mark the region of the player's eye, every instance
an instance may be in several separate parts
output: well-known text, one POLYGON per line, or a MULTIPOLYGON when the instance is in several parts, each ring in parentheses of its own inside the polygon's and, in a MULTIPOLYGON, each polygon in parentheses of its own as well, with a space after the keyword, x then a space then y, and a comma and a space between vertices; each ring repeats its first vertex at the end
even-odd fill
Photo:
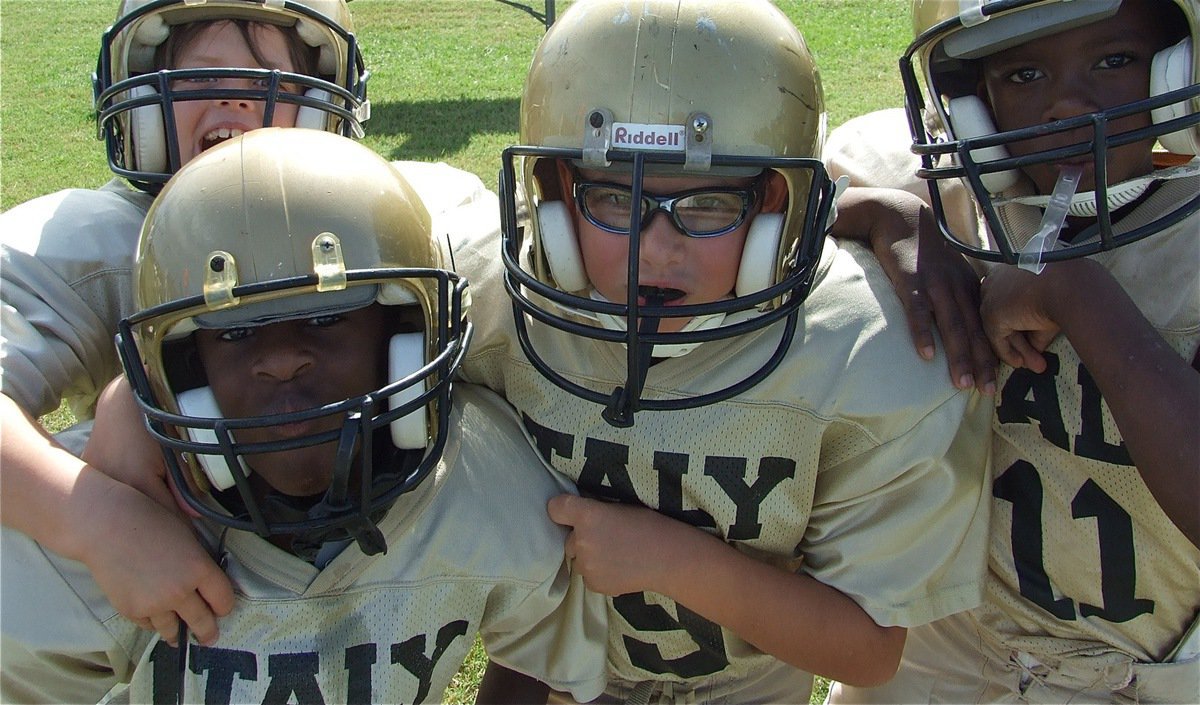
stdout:
POLYGON ((1096 68, 1103 69, 1112 69, 1121 68, 1133 62, 1135 58, 1125 53, 1114 53, 1106 56, 1096 65, 1096 68))
POLYGON ((687 209, 697 211, 740 211, 743 205, 740 194, 724 192, 697 193, 679 201, 676 206, 677 209, 687 209))
POLYGON ((183 86, 195 86, 206 85, 216 83, 218 79, 216 77, 208 76, 193 76, 174 79, 172 84, 183 86))
POLYGON ((617 189, 600 187, 589 190, 588 195, 588 202, 590 206, 594 208, 617 209, 628 211, 632 198, 630 192, 617 189))
POLYGON ((319 328, 326 328, 332 326, 343 320, 341 315, 324 315, 310 318, 305 321, 307 326, 319 328))
POLYGON ((222 330, 217 336, 220 340, 228 342, 237 342, 245 340, 253 335, 253 329, 249 327, 242 327, 240 328, 233 328, 222 330))
POLYGON ((1041 70, 1034 68, 1022 68, 1008 73, 1008 80, 1013 83, 1022 84, 1043 78, 1045 75, 1041 70))

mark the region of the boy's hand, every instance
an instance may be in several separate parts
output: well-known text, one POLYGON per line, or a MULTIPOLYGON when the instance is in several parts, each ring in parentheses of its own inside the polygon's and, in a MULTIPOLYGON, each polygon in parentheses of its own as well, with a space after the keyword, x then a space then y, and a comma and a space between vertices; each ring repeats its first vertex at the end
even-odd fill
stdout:
POLYGON ((641 591, 662 592, 659 577, 663 571, 668 571, 674 552, 669 550, 679 531, 697 530, 644 507, 592 500, 572 495, 561 495, 551 499, 547 507, 550 518, 557 523, 570 529, 564 549, 572 571, 581 574, 588 589, 612 596, 641 591))
POLYGON ((892 284, 905 311, 914 345, 924 360, 932 359, 935 348, 934 327, 940 331, 953 384, 960 389, 975 387, 985 395, 995 392, 996 360, 983 329, 979 311, 979 278, 965 257, 949 246, 938 232, 931 210, 919 197, 902 190, 864 187, 852 187, 839 200, 839 215, 831 235, 853 239, 866 239, 892 284))
POLYGON ((185 621, 199 643, 212 644, 218 636, 217 619, 231 612, 234 599, 231 583, 193 532, 166 480, 161 449, 145 429, 142 415, 124 378, 118 378, 105 389, 98 401, 96 423, 81 458, 110 477, 110 481, 96 485, 104 495, 88 501, 89 510, 79 514, 90 522, 79 530, 87 545, 79 551, 102 591, 120 613, 143 628, 155 630, 170 644, 177 647, 179 620, 185 621))
POLYGON ((1037 373, 1045 372, 1046 362, 1042 353, 1060 332, 1060 326, 1053 318, 1049 308, 1054 298, 1052 291, 1057 280, 1079 266, 1086 266, 1088 262, 1081 260, 1077 262, 1050 263, 1041 274, 1034 274, 1010 265, 999 266, 993 269, 983 281, 981 310, 986 334, 999 357, 1013 367, 1025 367, 1037 373))
POLYGON ((103 496, 88 504, 92 507, 86 515, 92 539, 82 549, 83 560, 101 589, 117 611, 144 629, 156 631, 172 646, 177 646, 179 619, 183 619, 200 644, 213 644, 218 636, 217 618, 229 614, 233 607, 234 595, 229 580, 195 536, 189 523, 178 514, 130 487, 112 481, 103 496))
POLYGON ((915 341, 925 340, 927 345, 917 350, 926 359, 931 359, 933 352, 933 337, 930 325, 930 317, 941 334, 953 384, 960 389, 967 389, 974 385, 982 394, 995 394, 996 368, 997 362, 984 331, 979 307, 981 298, 979 276, 964 256, 952 248, 936 231, 936 226, 928 208, 923 207, 915 267, 894 271, 885 263, 885 271, 896 286, 902 281, 911 282, 914 298, 927 300, 927 308, 933 315, 924 317, 925 327, 918 326, 917 316, 922 309, 915 303, 909 307, 909 323, 915 341))

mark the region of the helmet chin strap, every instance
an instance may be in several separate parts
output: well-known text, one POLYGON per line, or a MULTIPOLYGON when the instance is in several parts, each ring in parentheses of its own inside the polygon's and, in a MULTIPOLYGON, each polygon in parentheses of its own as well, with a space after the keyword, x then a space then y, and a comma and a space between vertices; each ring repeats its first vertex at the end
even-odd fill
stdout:
MULTIPOLYGON (((361 412, 356 411, 349 414, 343 424, 337 447, 330 486, 319 500, 311 506, 273 490, 263 500, 276 514, 286 516, 291 520, 317 519, 333 515, 349 515, 354 507, 348 496, 357 488, 352 488, 350 481, 355 464, 374 463, 374 451, 370 431, 361 412)), ((361 513, 338 526, 316 528, 295 534, 292 540, 292 552, 303 559, 313 562, 321 549, 328 541, 354 539, 364 554, 371 555, 386 552, 386 542, 374 519, 361 513)))
MULTIPOLYGON (((693 317, 679 332, 688 332, 713 329, 722 325, 727 317, 724 312, 693 317)), ((664 345, 655 345, 652 354, 654 358, 680 357, 696 349, 701 342, 664 345)), ((605 329, 623 331, 627 330, 627 323, 625 318, 596 312, 595 318, 605 329)), ((590 292, 590 298, 597 301, 608 302, 606 298, 593 288, 590 292)))
MULTIPOLYGON (((636 368, 631 367, 631 374, 626 382, 626 386, 619 386, 614 389, 607 405, 601 415, 610 425, 620 428, 628 428, 634 424, 633 416, 637 409, 637 402, 640 398, 653 356, 653 346, 639 344, 637 351, 631 351, 630 361, 636 356, 637 362, 636 368)), ((656 333, 662 319, 655 317, 645 317, 639 321, 638 331, 639 335, 656 333)), ((655 307, 663 305, 664 301, 661 296, 656 295, 647 299, 647 306, 655 307)))
MULTIPOLYGON (((1133 202, 1142 196, 1154 181, 1184 178, 1200 174, 1200 158, 1193 158, 1190 162, 1178 166, 1157 170, 1145 176, 1136 178, 1114 185, 1107 190, 1107 204, 1110 211, 1114 210, 1133 202)), ((1069 204, 1068 215, 1075 217, 1096 217, 1097 211, 1095 191, 1075 193, 1069 204)), ((1021 204, 1045 208, 1051 203, 1052 195, 1030 195, 996 200, 995 205, 1021 204)))
POLYGON ((1069 212, 1069 207, 1082 174, 1082 167, 1078 165, 1067 165, 1061 169, 1054 190, 1044 211, 1040 229, 1026 246, 1019 256, 1018 266, 1022 269, 1040 274, 1046 264, 1041 260, 1045 252, 1054 248, 1069 212))

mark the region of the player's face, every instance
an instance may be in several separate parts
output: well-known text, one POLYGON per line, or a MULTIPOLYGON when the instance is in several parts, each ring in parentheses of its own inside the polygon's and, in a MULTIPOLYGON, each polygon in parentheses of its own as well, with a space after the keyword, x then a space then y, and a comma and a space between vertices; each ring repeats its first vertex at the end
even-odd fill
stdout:
MULTIPOLYGON (((384 368, 384 320, 381 306, 374 305, 348 313, 287 321, 265 326, 197 331, 196 340, 198 351, 217 403, 226 418, 249 417, 300 411, 368 393, 380 387, 384 368)), ((253 472, 281 493, 293 496, 306 496, 326 491, 331 481, 336 442, 316 446, 245 457, 253 472)), ((342 419, 336 415, 295 424, 241 431, 236 435, 239 442, 262 442, 289 439, 341 427, 342 419)))
MULTIPOLYGON (((1163 46, 1149 3, 1125 2, 1114 17, 1035 40, 989 57, 983 63, 984 85, 1000 130, 1010 130, 1081 115, 1149 97, 1149 73, 1152 57, 1163 46)), ((1153 139, 1108 150, 1108 184, 1118 183, 1151 172, 1153 139)), ((1088 140, 1089 130, 1075 133, 1064 133, 1009 146, 1014 156, 1088 140)), ((1052 192, 1060 166, 1042 163, 1025 169, 1042 194, 1052 192)), ((1150 125, 1149 114, 1142 113, 1108 124, 1109 135, 1150 125)), ((1084 168, 1079 190, 1094 190, 1094 169, 1089 155, 1071 158, 1084 168)))
MULTIPOLYGON (((674 297, 664 303, 671 306, 708 303, 730 297, 735 284, 747 230, 757 208, 752 204, 743 222, 731 231, 712 237, 688 237, 679 230, 666 212, 658 210, 643 221, 639 257, 639 283, 641 287, 656 287, 674 297)), ((608 232, 592 223, 576 209, 575 219, 585 271, 596 290, 609 301, 622 302, 627 300, 629 262, 629 235, 608 232)), ((643 184, 643 192, 659 197, 668 197, 683 192, 712 187, 752 190, 754 178, 689 177, 646 177, 643 184)), ((580 170, 580 179, 587 182, 604 182, 626 186, 631 185, 631 175, 604 171, 580 170)), ((688 322, 687 318, 662 319, 659 332, 677 332, 688 322)), ((646 304, 646 297, 639 296, 639 304, 646 304)))
MULTIPOLYGON (((262 66, 255 58, 236 25, 230 22, 217 21, 206 28, 179 53, 173 69, 235 67, 240 68, 264 68, 292 72, 298 70, 292 62, 286 37, 278 27, 261 24, 250 24, 250 31, 260 55, 268 65, 262 66)), ((174 108, 181 166, 206 149, 244 132, 262 127, 265 103, 261 101, 228 99, 204 101, 175 101, 174 108)), ((250 79, 207 79, 176 80, 174 88, 178 90, 197 90, 211 88, 246 89, 263 88, 250 79)), ((271 126, 294 127, 298 105, 287 103, 276 103, 271 126)))

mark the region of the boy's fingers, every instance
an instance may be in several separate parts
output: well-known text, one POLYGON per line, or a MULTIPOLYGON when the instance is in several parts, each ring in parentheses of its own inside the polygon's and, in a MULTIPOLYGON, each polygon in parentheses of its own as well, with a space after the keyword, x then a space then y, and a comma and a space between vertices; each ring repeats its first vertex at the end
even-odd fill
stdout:
POLYGON ((1027 333, 1020 336, 1019 350, 1024 359, 1024 366, 1036 374, 1044 373, 1048 365, 1041 351, 1045 349, 1052 340, 1052 337, 1046 340, 1040 340, 1036 333, 1032 340, 1027 333))
POLYGON ((997 360, 989 340, 984 330, 979 308, 979 298, 977 292, 973 295, 965 291, 959 298, 971 368, 976 388, 984 394, 992 394, 995 390, 997 360))
POLYGON ((219 633, 215 616, 207 604, 198 595, 186 601, 177 614, 188 626, 190 633, 199 644, 208 645, 215 643, 219 633))
POLYGON ((919 289, 911 289, 906 297, 902 297, 912 339, 919 355, 926 360, 932 359, 935 351, 935 341, 933 333, 933 313, 925 296, 919 289))
POLYGON ((971 332, 968 323, 969 316, 960 303, 960 297, 956 297, 948 288, 931 283, 929 293, 936 325, 940 333, 952 382, 959 389, 969 388, 975 384, 973 365, 971 332))
POLYGON ((1016 332, 995 341, 996 349, 1001 359, 1014 368, 1028 367, 1028 363, 1032 358, 1040 357, 1028 342, 1022 333, 1016 332))
POLYGON ((981 392, 989 395, 995 393, 995 388, 997 369, 997 360, 991 345, 983 331, 980 329, 973 332, 971 336, 971 345, 975 382, 977 389, 981 392))
POLYGON ((567 526, 573 526, 575 517, 577 512, 574 506, 574 500, 581 499, 574 495, 566 494, 553 497, 549 500, 547 506, 547 512, 552 521, 560 525, 567 526))
POLYGON ((197 590, 203 601, 215 616, 220 617, 227 616, 233 609, 235 599, 231 583, 225 573, 218 568, 214 572, 200 583, 197 590))
POLYGON ((175 612, 167 612, 154 615, 149 619, 154 630, 161 636, 162 640, 172 646, 178 647, 179 622, 178 617, 175 612))

